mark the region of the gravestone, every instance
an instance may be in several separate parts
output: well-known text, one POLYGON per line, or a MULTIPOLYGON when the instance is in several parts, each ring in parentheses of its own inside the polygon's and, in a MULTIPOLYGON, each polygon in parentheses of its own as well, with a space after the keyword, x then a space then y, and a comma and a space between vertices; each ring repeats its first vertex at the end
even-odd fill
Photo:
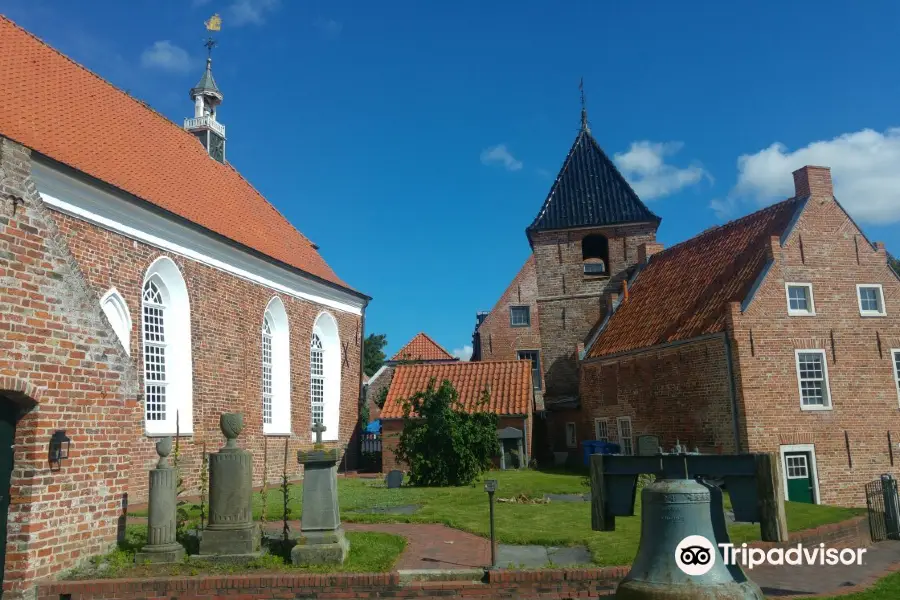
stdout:
POLYGON ((165 563, 178 562, 185 556, 185 549, 176 541, 177 485, 177 470, 168 464, 167 458, 172 450, 172 437, 164 437, 157 442, 156 449, 159 459, 157 466, 149 472, 148 543, 135 556, 135 563, 165 563))
POLYGON ((349 543, 341 526, 338 501, 337 476, 338 449, 322 449, 322 434, 326 429, 322 423, 316 423, 312 429, 316 436, 316 441, 312 451, 298 450, 298 462, 304 466, 304 476, 302 494, 301 534, 291 552, 292 564, 299 565, 343 564, 349 551, 349 543))
POLYGON ((401 487, 404 475, 402 471, 396 470, 392 470, 386 475, 385 479, 386 485, 388 489, 395 489, 401 487))
POLYGON ((653 456, 658 454, 660 447, 659 443, 660 441, 659 436, 653 435, 642 435, 637 437, 637 447, 639 456, 653 456))
POLYGON ((252 521, 252 454, 238 447, 236 441, 243 428, 242 414, 225 413, 220 416, 220 427, 226 439, 226 445, 217 452, 209 455, 209 520, 200 542, 200 555, 258 556, 261 542, 259 527, 252 521))

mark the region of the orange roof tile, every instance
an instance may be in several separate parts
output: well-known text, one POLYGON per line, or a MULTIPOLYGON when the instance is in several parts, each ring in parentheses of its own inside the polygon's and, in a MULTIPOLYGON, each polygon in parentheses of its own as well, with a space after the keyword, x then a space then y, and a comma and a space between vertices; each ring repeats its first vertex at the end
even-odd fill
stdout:
POLYGON ((105 182, 264 255, 329 282, 346 287, 318 253, 315 246, 298 231, 232 167, 212 159, 193 135, 54 49, 1 15, 0 20, 0 134, 55 160, 105 182))
POLYGON ((438 387, 445 380, 449 380, 458 393, 461 405, 468 411, 473 411, 480 400, 485 389, 490 389, 490 403, 486 410, 501 415, 523 415, 531 413, 533 394, 531 363, 526 360, 494 361, 419 364, 398 366, 395 371, 381 415, 382 419, 403 418, 403 400, 427 388, 429 381, 434 378, 438 387))
POLYGON ((623 300, 588 352, 587 357, 598 357, 723 331, 729 302, 744 301, 765 264, 770 238, 783 234, 799 206, 799 199, 792 198, 703 233, 653 256, 629 287, 627 300, 623 300))
POLYGON ((418 361, 451 360, 457 359, 449 353, 425 333, 419 333, 389 360, 393 361, 414 360, 418 361))

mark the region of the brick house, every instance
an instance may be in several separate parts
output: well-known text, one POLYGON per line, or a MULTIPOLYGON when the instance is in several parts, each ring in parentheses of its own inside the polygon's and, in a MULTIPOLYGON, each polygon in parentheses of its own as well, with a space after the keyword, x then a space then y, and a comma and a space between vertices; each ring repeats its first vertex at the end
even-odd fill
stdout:
POLYGON ((4 598, 27 594, 32 582, 109 548, 124 525, 125 506, 146 499, 147 471, 155 462, 155 438, 180 432, 186 487, 195 489, 202 448, 214 452, 223 442, 217 423, 221 412, 243 412, 245 429, 239 442, 255 454, 255 482, 279 480, 283 454, 312 444, 312 419, 324 421, 326 442, 342 448, 356 431, 361 385, 361 357, 366 297, 343 282, 319 255, 318 248, 298 231, 225 160, 225 129, 215 114, 222 98, 209 65, 191 95, 195 111, 181 128, 0 16, 0 266, 0 508, 4 598), (58 430, 71 439, 68 459, 49 464, 48 444, 58 430), (263 465, 263 446, 268 446, 270 465, 263 465))
POLYGON ((893 461, 900 430, 898 383, 900 379, 900 279, 888 265, 884 244, 870 242, 833 196, 830 170, 822 167, 804 167, 794 173, 795 196, 643 259, 628 285, 628 294, 589 345, 581 368, 582 418, 574 420, 580 439, 606 437, 634 449, 633 439, 640 434, 659 435, 666 446, 679 441, 708 452, 771 452, 779 455, 786 492, 791 501, 865 506, 864 484, 884 473, 900 474, 893 461))
POLYGON ((539 461, 550 461, 551 451, 566 450, 566 426, 579 412, 578 352, 608 311, 608 303, 617 301, 610 291, 618 290, 639 258, 638 253, 642 244, 653 246, 660 219, 646 207, 593 137, 583 111, 581 127, 557 177, 536 217, 525 231, 532 251, 524 265, 489 313, 479 313, 473 340, 473 361, 528 359, 532 361, 537 399, 534 454, 539 461))
POLYGON ((376 402, 386 391, 390 387, 395 367, 401 364, 424 363, 431 363, 438 364, 459 361, 423 331, 415 336, 379 368, 365 384, 365 395, 369 410, 369 420, 374 421, 380 419, 381 409, 376 402))
POLYGON ((459 396, 459 402, 465 410, 475 410, 486 390, 490 396, 489 406, 480 409, 496 413, 499 417, 498 429, 515 428, 524 434, 524 465, 532 455, 532 434, 534 399, 531 364, 523 360, 502 361, 462 362, 438 362, 400 365, 396 367, 385 403, 381 413, 383 440, 382 462, 384 471, 405 467, 397 462, 394 454, 403 425, 403 402, 418 392, 425 391, 431 379, 439 386, 445 379, 453 385, 459 396))

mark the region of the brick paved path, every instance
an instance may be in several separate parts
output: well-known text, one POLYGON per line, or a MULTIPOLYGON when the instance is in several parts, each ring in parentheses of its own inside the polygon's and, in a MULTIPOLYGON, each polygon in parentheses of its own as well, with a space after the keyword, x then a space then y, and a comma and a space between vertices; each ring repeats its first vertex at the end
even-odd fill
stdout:
POLYGON ((831 566, 759 566, 750 571, 745 569, 746 575, 759 585, 768 598, 806 597, 823 595, 827 596, 861 591, 889 572, 900 570, 900 541, 887 541, 869 547, 863 558, 864 564, 858 567, 841 565, 831 566))

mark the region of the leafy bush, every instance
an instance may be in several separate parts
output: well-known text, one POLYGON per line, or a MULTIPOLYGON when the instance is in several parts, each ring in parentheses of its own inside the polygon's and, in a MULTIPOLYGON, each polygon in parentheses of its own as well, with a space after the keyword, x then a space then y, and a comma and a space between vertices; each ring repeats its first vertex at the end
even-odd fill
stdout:
POLYGON ((489 401, 489 394, 487 390, 483 393, 475 412, 466 412, 459 402, 459 395, 450 382, 445 380, 437 389, 433 378, 424 392, 419 392, 404 402, 404 424, 395 453, 397 459, 409 465, 410 469, 409 480, 412 485, 427 486, 455 486, 468 485, 492 466, 492 458, 500 451, 497 436, 498 418, 496 414, 481 411, 489 401))

